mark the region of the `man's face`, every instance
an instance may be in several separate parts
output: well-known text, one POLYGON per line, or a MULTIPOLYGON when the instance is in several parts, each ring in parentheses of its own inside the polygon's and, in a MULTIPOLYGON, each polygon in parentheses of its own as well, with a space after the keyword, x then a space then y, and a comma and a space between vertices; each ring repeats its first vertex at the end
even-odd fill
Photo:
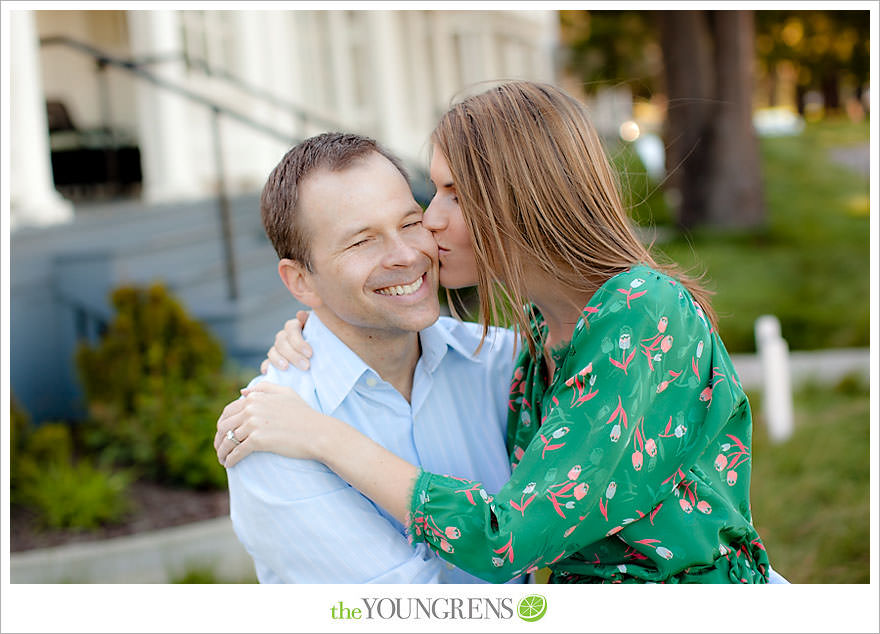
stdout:
POLYGON ((384 338, 407 332, 416 332, 434 323, 439 317, 437 246, 429 231, 422 226, 422 210, 413 197, 408 184, 400 172, 383 156, 374 152, 356 161, 342 171, 319 170, 309 175, 301 185, 300 202, 305 232, 310 238, 312 272, 307 274, 311 288, 320 297, 321 305, 314 308, 324 323, 338 334, 347 332, 384 338))

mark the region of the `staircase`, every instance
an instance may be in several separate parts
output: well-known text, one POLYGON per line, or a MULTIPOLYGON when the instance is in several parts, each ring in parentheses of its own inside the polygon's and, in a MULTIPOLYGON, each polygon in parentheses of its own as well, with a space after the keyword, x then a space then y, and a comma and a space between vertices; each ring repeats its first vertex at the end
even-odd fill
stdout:
POLYGON ((23 228, 11 234, 11 380, 13 392, 37 421, 52 418, 76 418, 84 412, 73 360, 78 340, 96 341, 113 316, 108 294, 119 285, 161 282, 181 301, 191 315, 203 322, 222 341, 229 360, 255 374, 276 332, 300 307, 277 277, 277 257, 261 226, 257 193, 230 198, 230 205, 238 294, 236 301, 228 300, 225 257, 219 228, 217 200, 212 199, 152 206, 129 202, 77 210, 76 219, 70 224, 39 229, 23 228))

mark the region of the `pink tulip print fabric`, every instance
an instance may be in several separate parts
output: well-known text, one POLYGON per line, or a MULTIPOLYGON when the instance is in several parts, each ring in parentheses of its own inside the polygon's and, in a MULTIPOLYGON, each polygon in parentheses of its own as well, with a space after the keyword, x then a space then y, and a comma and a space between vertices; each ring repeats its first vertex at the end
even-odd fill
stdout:
MULTIPOLYGON (((422 471, 415 484, 408 527, 412 539, 426 542, 443 558, 488 581, 501 582, 549 566, 551 583, 646 582, 689 583, 766 583, 768 557, 752 524, 749 500, 752 422, 749 404, 721 340, 687 290, 677 281, 648 267, 639 266, 611 278, 591 298, 569 344, 553 351, 557 371, 548 382, 544 360, 521 354, 510 388, 508 442, 513 475, 500 491, 486 491, 478 482, 422 471)), ((532 324, 539 342, 547 332, 537 310, 532 324)))

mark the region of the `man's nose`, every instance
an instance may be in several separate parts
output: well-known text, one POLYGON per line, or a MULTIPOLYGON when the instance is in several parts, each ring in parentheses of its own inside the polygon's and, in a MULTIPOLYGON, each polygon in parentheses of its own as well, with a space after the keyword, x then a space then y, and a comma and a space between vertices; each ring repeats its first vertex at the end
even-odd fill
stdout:
POLYGON ((418 262, 422 255, 416 244, 413 240, 409 240, 401 234, 397 234, 388 242, 388 249, 384 261, 385 266, 390 267, 408 267, 413 265, 418 262))
POLYGON ((423 226, 433 232, 437 232, 446 228, 447 222, 447 216, 440 210, 439 206, 436 202, 436 195, 431 201, 425 211, 422 218, 423 226))

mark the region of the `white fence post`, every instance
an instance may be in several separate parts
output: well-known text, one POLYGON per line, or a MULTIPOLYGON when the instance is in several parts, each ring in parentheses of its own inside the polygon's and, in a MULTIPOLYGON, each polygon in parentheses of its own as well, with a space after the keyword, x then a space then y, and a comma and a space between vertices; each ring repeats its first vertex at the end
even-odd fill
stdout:
POLYGON ((768 427, 769 436, 772 442, 779 443, 788 439, 793 434, 793 403, 788 344, 781 336, 781 329, 779 319, 772 315, 765 315, 758 318, 755 323, 756 346, 760 358, 763 378, 763 411, 768 427))

